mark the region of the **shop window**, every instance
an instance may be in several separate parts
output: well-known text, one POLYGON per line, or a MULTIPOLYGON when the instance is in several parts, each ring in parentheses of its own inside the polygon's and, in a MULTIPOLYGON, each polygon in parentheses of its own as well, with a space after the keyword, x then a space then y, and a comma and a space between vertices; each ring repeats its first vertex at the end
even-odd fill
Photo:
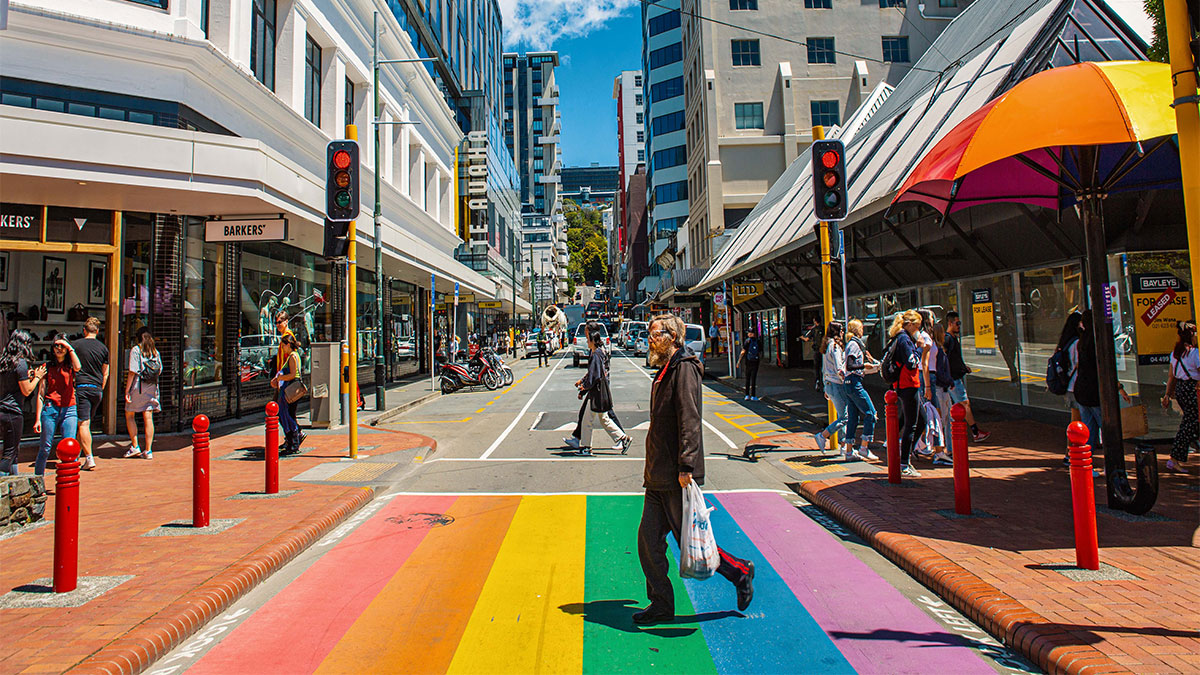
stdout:
MULTIPOLYGON (((223 316, 226 310, 223 303, 224 273, 224 245, 204 242, 204 220, 190 219, 186 229, 184 274, 183 333, 183 385, 185 390, 200 389, 209 391, 218 398, 224 398, 226 390, 221 386, 225 364, 234 365, 227 358, 222 337, 223 316)), ((222 410, 224 400, 202 406, 208 410, 222 410)))
MULTIPOLYGON (((1072 312, 1085 306, 1081 270, 1078 264, 1025 271, 1019 274, 1019 296, 1015 309, 1019 317, 1018 334, 1021 355, 1029 357, 1021 363, 1019 373, 1024 391, 1024 403, 1031 406, 1059 409, 1063 404, 1063 398, 1049 393, 1046 389, 1044 377, 1046 359, 1054 352, 1066 318, 1072 312)), ((1130 373, 1135 381, 1136 369, 1130 358, 1128 363, 1119 363, 1118 373, 1130 373)), ((1004 342, 1013 339, 997 326, 997 346, 1004 348, 1004 342)), ((1120 323, 1119 319, 1114 327, 1119 331, 1120 323)), ((1120 354, 1117 361, 1126 361, 1120 354)))
MULTIPOLYGON (((959 309, 962 320, 961 338, 964 361, 973 371, 967 381, 969 396, 1016 404, 1022 403, 1021 372, 1018 333, 1019 318, 1014 300, 1014 282, 1011 275, 998 275, 961 282, 961 296, 964 305, 959 309)), ((1032 364, 1030 370, 1037 370, 1037 364, 1032 364)))

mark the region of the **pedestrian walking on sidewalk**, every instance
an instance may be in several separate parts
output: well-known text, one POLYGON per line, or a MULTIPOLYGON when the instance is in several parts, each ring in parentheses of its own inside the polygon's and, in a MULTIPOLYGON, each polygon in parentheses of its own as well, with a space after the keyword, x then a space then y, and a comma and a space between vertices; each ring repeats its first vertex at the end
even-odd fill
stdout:
POLYGON ((808 343, 813 353, 813 366, 814 388, 819 391, 822 387, 822 353, 819 349, 824 337, 824 333, 819 319, 815 315, 810 325, 800 338, 804 342, 808 343))
MULTIPOLYGON (((833 404, 836 415, 823 430, 812 435, 823 455, 831 436, 842 431, 846 425, 847 405, 847 398, 844 385, 845 367, 845 355, 843 345, 843 329, 841 324, 835 321, 829 323, 819 350, 822 356, 822 375, 825 397, 833 404)), ((847 437, 843 434, 842 443, 843 447, 842 452, 847 460, 853 459, 847 437)), ((838 448, 829 448, 836 453, 838 448)))
POLYGON ((153 414, 161 411, 159 381, 163 368, 161 356, 155 345, 155 339, 148 328, 144 327, 138 330, 136 343, 130 351, 125 391, 125 414, 127 429, 131 444, 124 456, 128 458, 139 457, 146 459, 153 459, 152 448, 155 430, 153 414), (136 415, 142 414, 145 432, 145 445, 144 449, 138 444, 138 429, 136 415))
POLYGON ((297 379, 300 373, 301 365, 299 352, 300 346, 294 334, 289 331, 282 334, 276 360, 276 373, 271 382, 271 386, 277 389, 276 402, 279 408, 279 422, 285 433, 284 453, 290 454, 298 452, 305 436, 300 430, 296 417, 299 399, 289 402, 287 398, 288 389, 297 379))
POLYGON ((708 336, 709 336, 710 354, 713 357, 718 356, 720 343, 720 330, 715 322, 710 326, 708 336))
POLYGON ((894 386, 899 397, 901 438, 901 471, 903 476, 920 477, 919 473, 910 464, 915 439, 923 432, 923 418, 919 412, 921 349, 914 340, 923 320, 917 310, 908 310, 896 315, 888 332, 889 338, 896 341, 894 347, 889 348, 889 354, 899 368, 899 378, 894 386))
POLYGON ((80 368, 75 377, 75 389, 76 411, 78 424, 77 433, 82 451, 82 469, 91 471, 96 467, 92 447, 91 419, 99 410, 110 372, 108 347, 98 338, 100 323, 96 317, 88 317, 84 323, 83 330, 83 339, 74 341, 73 347, 80 361, 80 368))
POLYGON ((949 422, 950 397, 949 392, 953 385, 953 381, 950 375, 948 359, 944 349, 945 331, 943 324, 935 323, 932 312, 928 310, 921 310, 923 321, 922 335, 929 339, 929 348, 926 354, 927 370, 924 381, 925 391, 926 446, 933 449, 932 461, 935 466, 952 466, 952 459, 946 449, 950 429, 949 422))
POLYGON ((1179 321, 1177 325, 1177 342, 1169 358, 1169 374, 1166 392, 1161 402, 1164 409, 1168 408, 1173 397, 1182 411, 1182 417, 1166 467, 1169 472, 1185 472, 1181 465, 1187 461, 1190 446, 1200 440, 1200 423, 1198 415, 1196 389, 1200 376, 1200 351, 1197 347, 1197 325, 1190 321, 1179 321))
POLYGON ((55 436, 60 434, 63 439, 76 437, 78 425, 75 390, 76 373, 80 368, 80 361, 75 351, 67 340, 60 335, 53 345, 53 357, 47 367, 46 375, 39 387, 35 405, 34 432, 40 434, 40 447, 35 463, 35 475, 43 476, 52 449, 55 436))
MULTIPOLYGON (((1102 424, 1097 367, 1094 343, 1091 328, 1091 312, 1074 311, 1069 315, 1060 336, 1058 349, 1067 349, 1071 375, 1067 389, 1072 403, 1089 432, 1089 444, 1094 452, 1100 449, 1100 433, 1102 424)), ((1068 458, 1064 456, 1064 466, 1069 463, 1068 458)))
POLYGON ((989 433, 980 429, 974 417, 967 391, 965 377, 972 372, 970 367, 966 365, 963 357, 960 337, 961 329, 961 319, 958 312, 952 310, 946 314, 945 320, 946 336, 944 346, 949 364, 953 385, 948 393, 952 404, 961 403, 965 411, 965 417, 971 436, 972 442, 979 443, 985 441, 990 437, 989 433))
MULTIPOLYGON (((747 331, 747 338, 743 343, 736 367, 740 368, 744 359, 746 366, 745 374, 746 382, 745 400, 757 401, 757 380, 761 355, 761 345, 754 328, 750 327, 747 331)), ((653 345, 653 334, 649 334, 648 342, 653 345)))
POLYGON ((48 368, 43 364, 31 368, 30 363, 33 359, 32 348, 33 339, 30 333, 23 329, 16 329, 11 334, 0 356, 0 448, 0 476, 18 475, 18 452, 24 426, 24 415, 23 408, 25 399, 36 391, 45 377, 48 368))
POLYGON ((576 384, 580 397, 584 401, 580 422, 577 427, 579 435, 568 437, 563 441, 582 455, 591 455, 591 439, 595 428, 601 425, 611 437, 614 444, 612 448, 626 455, 633 439, 620 427, 613 415, 613 402, 609 380, 608 360, 603 346, 604 328, 596 322, 587 322, 586 329, 587 340, 590 353, 588 371, 576 384))
POLYGON ((845 368, 844 389, 846 401, 846 418, 845 437, 852 455, 846 458, 875 461, 879 458, 870 451, 869 444, 874 437, 876 410, 863 384, 863 379, 867 366, 876 364, 863 342, 863 323, 857 319, 853 319, 848 323, 847 330, 848 338, 845 349, 845 368), (863 435, 856 438, 860 416, 863 424, 863 435), (858 450, 853 449, 857 440, 858 450))
MULTIPOLYGON (((644 477, 645 494, 642 518, 638 529, 638 554, 646 582, 649 605, 632 616, 635 624, 651 624, 673 621, 675 614, 675 595, 669 576, 666 536, 670 532, 679 543, 683 513, 683 489, 693 481, 700 485, 704 482, 701 367, 699 358, 685 346, 685 323, 674 315, 664 314, 653 317, 649 325, 649 357, 651 365, 659 369, 652 384, 650 406, 650 427, 647 438, 644 477)), ((754 564, 719 549, 720 561, 717 572, 736 586, 738 611, 745 611, 753 599, 754 564)))

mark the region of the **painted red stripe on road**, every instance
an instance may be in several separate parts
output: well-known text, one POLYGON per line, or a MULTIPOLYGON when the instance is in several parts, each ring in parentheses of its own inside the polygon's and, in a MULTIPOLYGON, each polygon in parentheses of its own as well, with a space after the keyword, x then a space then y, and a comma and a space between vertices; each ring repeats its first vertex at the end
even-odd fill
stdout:
POLYGON ((819 524, 804 515, 780 495, 769 493, 723 493, 716 497, 751 540, 851 665, 860 673, 995 673, 965 641, 934 620, 847 549, 819 524))
POLYGON ((311 673, 316 669, 359 616, 405 562, 429 532, 428 528, 408 528, 388 520, 423 513, 442 513, 450 507, 457 497, 402 496, 394 499, 334 547, 245 621, 190 669, 188 673, 211 673, 223 675, 242 673, 311 673))

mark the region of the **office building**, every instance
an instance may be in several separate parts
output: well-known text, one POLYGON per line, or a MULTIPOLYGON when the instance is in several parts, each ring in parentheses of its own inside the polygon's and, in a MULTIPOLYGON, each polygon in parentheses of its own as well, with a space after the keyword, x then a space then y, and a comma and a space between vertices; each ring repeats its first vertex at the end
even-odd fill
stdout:
POLYGON ((627 206, 627 190, 630 178, 638 165, 645 163, 645 147, 643 73, 639 71, 622 71, 614 80, 613 97, 616 102, 616 117, 619 178, 617 192, 616 211, 618 251, 623 253, 628 234, 624 228, 624 213, 627 206))

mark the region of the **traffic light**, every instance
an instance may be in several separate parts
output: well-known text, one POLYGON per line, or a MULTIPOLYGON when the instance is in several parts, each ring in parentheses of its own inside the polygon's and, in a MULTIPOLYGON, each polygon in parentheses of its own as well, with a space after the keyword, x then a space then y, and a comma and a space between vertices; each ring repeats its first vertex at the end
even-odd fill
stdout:
POLYGON ((348 254, 348 237, 350 221, 333 221, 325 218, 324 229, 324 241, 323 256, 328 259, 337 258, 345 258, 348 254))
POLYGON ((327 147, 326 214, 327 219, 333 221, 349 221, 354 219, 359 211, 359 177, 360 169, 358 144, 354 141, 346 140, 330 141, 327 147))
POLYGON ((814 211, 817 219, 823 221, 836 221, 846 219, 848 211, 844 154, 844 144, 839 140, 819 140, 812 143, 813 187, 814 211))

